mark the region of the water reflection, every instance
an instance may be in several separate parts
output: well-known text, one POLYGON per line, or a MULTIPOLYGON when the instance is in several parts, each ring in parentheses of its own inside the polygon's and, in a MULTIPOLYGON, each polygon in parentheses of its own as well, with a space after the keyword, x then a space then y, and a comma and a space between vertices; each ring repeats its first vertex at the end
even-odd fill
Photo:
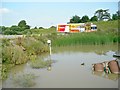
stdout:
POLYGON ((50 62, 47 67, 48 72, 49 71, 52 71, 52 68, 55 62, 56 64, 57 60, 49 59, 48 61, 50 62))
POLYGON ((69 51, 67 52, 79 52, 79 51, 87 53, 85 52, 93 52, 99 55, 107 55, 107 51, 108 53, 111 49, 111 52, 115 52, 118 48, 117 49, 117 44, 112 44, 114 45, 85 45, 71 46, 66 46, 68 47, 63 46, 57 47, 53 47, 52 51, 54 52, 52 53, 57 53, 69 51))
MULTIPOLYGON (((39 76, 35 81, 36 85, 31 88, 114 88, 118 87, 118 82, 113 82, 118 80, 118 75, 112 74, 106 74, 102 72, 93 72, 93 70, 91 74, 91 68, 93 63, 97 63, 111 60, 113 59, 113 51, 117 50, 116 46, 94 46, 89 46, 85 45, 87 46, 69 47, 54 47, 52 53, 51 57, 48 55, 45 56, 44 60, 49 60, 51 63, 46 67, 48 68, 40 69, 31 68, 30 65, 25 65, 25 67, 21 65, 20 67, 16 67, 12 69, 10 73, 16 72, 17 74, 20 70, 20 72, 30 72, 38 76, 39 76), (104 51, 106 55, 100 54, 102 55, 100 55, 95 52, 101 52, 104 51), (98 76, 100 77, 95 77, 98 76), (102 77, 104 78, 101 78, 102 77)), ((15 84, 14 84, 12 79, 10 79, 10 74, 7 80, 3 82, 3 86, 6 87, 15 87, 15 84)))
POLYGON ((47 65, 47 70, 50 71, 52 71, 53 64, 57 62, 57 60, 49 59, 51 60, 47 60, 50 62, 48 66, 47 65))
POLYGON ((22 74, 24 72, 25 64, 21 64, 23 65, 18 66, 20 65, 14 67, 12 70, 12 71, 11 75, 13 76, 17 76, 15 75, 21 72, 22 74))
POLYGON ((104 72, 102 72, 92 71, 92 74, 95 75, 102 77, 107 79, 116 81, 117 80, 120 78, 120 75, 116 74, 112 74, 111 72, 111 74, 107 74, 104 72))
POLYGON ((48 71, 51 71, 52 69, 51 63, 47 68, 48 71))

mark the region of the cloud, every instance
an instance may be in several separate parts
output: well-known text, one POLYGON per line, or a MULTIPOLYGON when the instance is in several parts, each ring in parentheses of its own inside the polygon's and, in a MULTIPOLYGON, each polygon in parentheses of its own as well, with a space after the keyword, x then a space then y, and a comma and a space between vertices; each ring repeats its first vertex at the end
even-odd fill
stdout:
POLYGON ((6 13, 10 13, 11 11, 9 9, 5 8, 0 8, 0 14, 6 13))

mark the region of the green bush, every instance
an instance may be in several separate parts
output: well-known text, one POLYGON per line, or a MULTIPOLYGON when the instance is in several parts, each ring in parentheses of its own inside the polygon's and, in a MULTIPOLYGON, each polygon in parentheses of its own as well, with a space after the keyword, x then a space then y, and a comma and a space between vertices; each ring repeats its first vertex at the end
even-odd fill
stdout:
POLYGON ((2 56, 2 61, 3 63, 14 64, 22 64, 26 62, 27 62, 28 58, 26 53, 21 49, 22 48, 16 45, 14 46, 9 46, 3 47, 2 56))
POLYGON ((44 42, 39 41, 32 37, 28 37, 30 38, 26 38, 24 42, 22 44, 23 47, 27 49, 26 50, 29 55, 32 54, 38 54, 36 55, 46 52, 48 52, 49 48, 48 50, 48 46, 43 43, 44 42))

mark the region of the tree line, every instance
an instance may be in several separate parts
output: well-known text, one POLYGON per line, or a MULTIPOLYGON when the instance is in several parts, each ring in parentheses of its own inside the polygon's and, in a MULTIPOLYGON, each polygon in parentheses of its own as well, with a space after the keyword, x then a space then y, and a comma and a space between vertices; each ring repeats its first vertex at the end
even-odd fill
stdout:
MULTIPOLYGON (((27 25, 26 21, 25 20, 21 20, 18 24, 19 25, 13 25, 10 27, 0 26, 0 34, 9 35, 19 35, 28 33, 29 30, 30 32, 30 25, 27 25)), ((42 27, 38 27, 40 28, 35 27, 32 29, 45 29, 42 27)))
POLYGON ((90 22, 98 21, 111 20, 116 20, 120 19, 120 11, 117 11, 114 15, 113 13, 111 18, 111 16, 109 12, 108 13, 109 9, 104 9, 106 10, 100 9, 96 11, 95 10, 94 16, 90 18, 86 15, 82 16, 82 19, 80 16, 76 15, 72 17, 68 23, 83 23, 88 22, 92 21, 90 22))
MULTIPOLYGON (((103 21, 104 19, 111 20, 116 20, 120 19, 120 11, 117 11, 114 15, 113 13, 111 18, 111 16, 109 12, 108 13, 109 9, 104 9, 106 10, 100 9, 96 11, 95 10, 94 16, 90 18, 86 15, 85 15, 81 18, 80 16, 76 15, 71 18, 68 23, 81 23, 90 22, 99 21, 103 21)), ((10 27, 0 26, 0 34, 9 35, 19 35, 23 34, 30 33, 30 26, 28 25, 27 24, 25 20, 21 20, 18 24, 19 25, 13 25, 10 27)), ((42 27, 38 27, 40 28, 35 27, 32 29, 45 29, 42 27)), ((50 28, 57 28, 52 26, 51 26, 50 28)))
POLYGON ((27 29, 31 29, 30 28, 29 24, 28 26, 25 20, 21 20, 18 24, 19 25, 13 25, 10 27, 0 26, 0 30, 1 32, 0 33, 7 35, 10 35, 8 34, 13 35, 18 34, 16 35, 22 34, 23 31, 27 29))

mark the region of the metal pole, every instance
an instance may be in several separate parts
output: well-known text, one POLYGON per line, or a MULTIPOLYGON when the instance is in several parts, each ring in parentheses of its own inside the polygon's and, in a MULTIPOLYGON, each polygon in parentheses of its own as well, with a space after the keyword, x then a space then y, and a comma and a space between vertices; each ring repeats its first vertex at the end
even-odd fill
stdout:
POLYGON ((49 50, 49 57, 50 63, 47 69, 49 71, 51 71, 51 40, 47 40, 47 41, 49 48, 50 52, 49 50))
POLYGON ((50 50, 50 56, 51 54, 51 40, 47 40, 48 45, 50 50))
POLYGON ((51 45, 49 46, 50 48, 50 57, 51 55, 51 45))

